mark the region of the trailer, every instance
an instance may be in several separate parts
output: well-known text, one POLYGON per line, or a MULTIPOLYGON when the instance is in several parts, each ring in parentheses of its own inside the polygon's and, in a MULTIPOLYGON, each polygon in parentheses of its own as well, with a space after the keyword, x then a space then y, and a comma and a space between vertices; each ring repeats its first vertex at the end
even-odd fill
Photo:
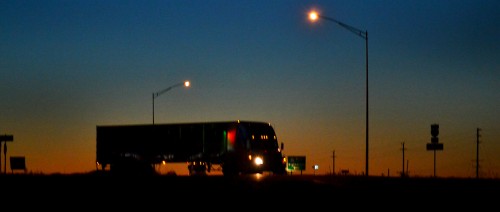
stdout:
POLYGON ((112 173, 129 174, 155 173, 155 167, 160 164, 186 162, 190 175, 197 175, 219 170, 225 175, 232 175, 269 172, 273 174, 286 174, 286 158, 283 153, 284 143, 278 144, 278 140, 274 130, 270 123, 262 122, 236 120, 232 121, 185 123, 142 124, 120 125, 96 125, 96 164, 98 171, 108 171, 112 173))

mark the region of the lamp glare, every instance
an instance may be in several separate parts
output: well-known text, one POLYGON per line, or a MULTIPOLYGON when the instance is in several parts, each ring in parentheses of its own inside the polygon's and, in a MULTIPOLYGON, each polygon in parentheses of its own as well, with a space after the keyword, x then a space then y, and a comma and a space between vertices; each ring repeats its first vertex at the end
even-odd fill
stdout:
POLYGON ((319 17, 317 12, 315 11, 313 11, 309 13, 309 19, 312 21, 316 21, 318 18, 319 17))

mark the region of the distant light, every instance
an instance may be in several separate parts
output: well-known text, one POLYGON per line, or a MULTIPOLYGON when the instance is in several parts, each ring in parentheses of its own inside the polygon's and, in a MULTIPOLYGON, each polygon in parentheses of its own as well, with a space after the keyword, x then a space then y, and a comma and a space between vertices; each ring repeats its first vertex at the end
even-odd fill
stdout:
POLYGON ((309 19, 312 21, 316 21, 319 17, 318 13, 315 11, 311 11, 309 14, 309 19))
POLYGON ((313 166, 314 170, 318 170, 319 169, 319 165, 315 165, 313 166))
POLYGON ((185 87, 189 87, 190 86, 190 82, 189 81, 185 81, 184 83, 185 87))

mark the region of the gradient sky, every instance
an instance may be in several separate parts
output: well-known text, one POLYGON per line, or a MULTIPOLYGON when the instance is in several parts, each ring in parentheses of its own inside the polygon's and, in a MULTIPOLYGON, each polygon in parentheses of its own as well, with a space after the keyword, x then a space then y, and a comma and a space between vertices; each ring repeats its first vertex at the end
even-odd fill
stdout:
MULTIPOLYGON (((245 120, 270 122, 275 128, 279 141, 285 143, 284 154, 306 156, 306 173, 313 173, 312 165, 319 164, 316 174, 330 173, 333 166, 332 155, 335 150, 335 171, 345 170, 359 174, 365 172, 365 79, 365 40, 333 22, 324 20, 312 24, 307 18, 308 11, 315 9, 328 16, 369 33, 369 174, 397 176, 405 163, 411 176, 434 176, 434 152, 426 150, 426 144, 430 142, 430 124, 440 124, 439 139, 445 150, 436 152, 436 175, 446 177, 476 177, 476 129, 481 127, 481 142, 479 146, 480 175, 484 177, 500 177, 500 2, 496 0, 320 1, 274 0, 120 1, 77 0, 45 1, 3 0, 0 4, 0 134, 12 134, 15 140, 7 144, 7 156, 25 156, 28 171, 36 173, 75 173, 95 170, 95 147, 96 125, 152 123, 152 93, 186 80, 191 80, 191 88, 178 87, 155 99, 155 123, 245 120), (406 150, 403 159, 402 142, 406 150)), ((183 164, 178 173, 187 171, 183 164)), ((2 169, 4 169, 4 157, 2 148, 2 169)))

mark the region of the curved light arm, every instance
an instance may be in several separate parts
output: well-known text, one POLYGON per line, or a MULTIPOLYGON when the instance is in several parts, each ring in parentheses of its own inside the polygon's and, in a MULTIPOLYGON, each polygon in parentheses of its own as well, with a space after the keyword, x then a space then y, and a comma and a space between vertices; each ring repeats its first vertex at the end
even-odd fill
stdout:
POLYGON ((317 16, 326 20, 332 21, 336 23, 350 31, 366 40, 367 38, 367 32, 365 31, 363 31, 352 26, 346 24, 335 19, 321 15, 319 15, 317 16))
POLYGON ((172 88, 184 85, 185 87, 189 87, 190 86, 190 82, 188 81, 184 81, 186 82, 178 83, 167 88, 155 93, 153 93, 153 98, 155 98, 164 93, 172 89, 172 88))
POLYGON ((311 11, 309 14, 309 18, 311 21, 315 21, 319 18, 320 18, 334 22, 338 24, 348 30, 361 37, 366 40, 368 39, 368 36, 367 31, 365 31, 361 30, 349 25, 339 21, 333 18, 325 16, 318 14, 319 13, 315 11, 311 11))
POLYGON ((189 87, 190 86, 190 82, 189 81, 185 81, 185 82, 178 83, 171 86, 158 92, 152 94, 152 106, 153 124, 154 126, 154 102, 155 98, 156 98, 160 95, 172 89, 172 88, 184 85, 185 87, 189 87))

